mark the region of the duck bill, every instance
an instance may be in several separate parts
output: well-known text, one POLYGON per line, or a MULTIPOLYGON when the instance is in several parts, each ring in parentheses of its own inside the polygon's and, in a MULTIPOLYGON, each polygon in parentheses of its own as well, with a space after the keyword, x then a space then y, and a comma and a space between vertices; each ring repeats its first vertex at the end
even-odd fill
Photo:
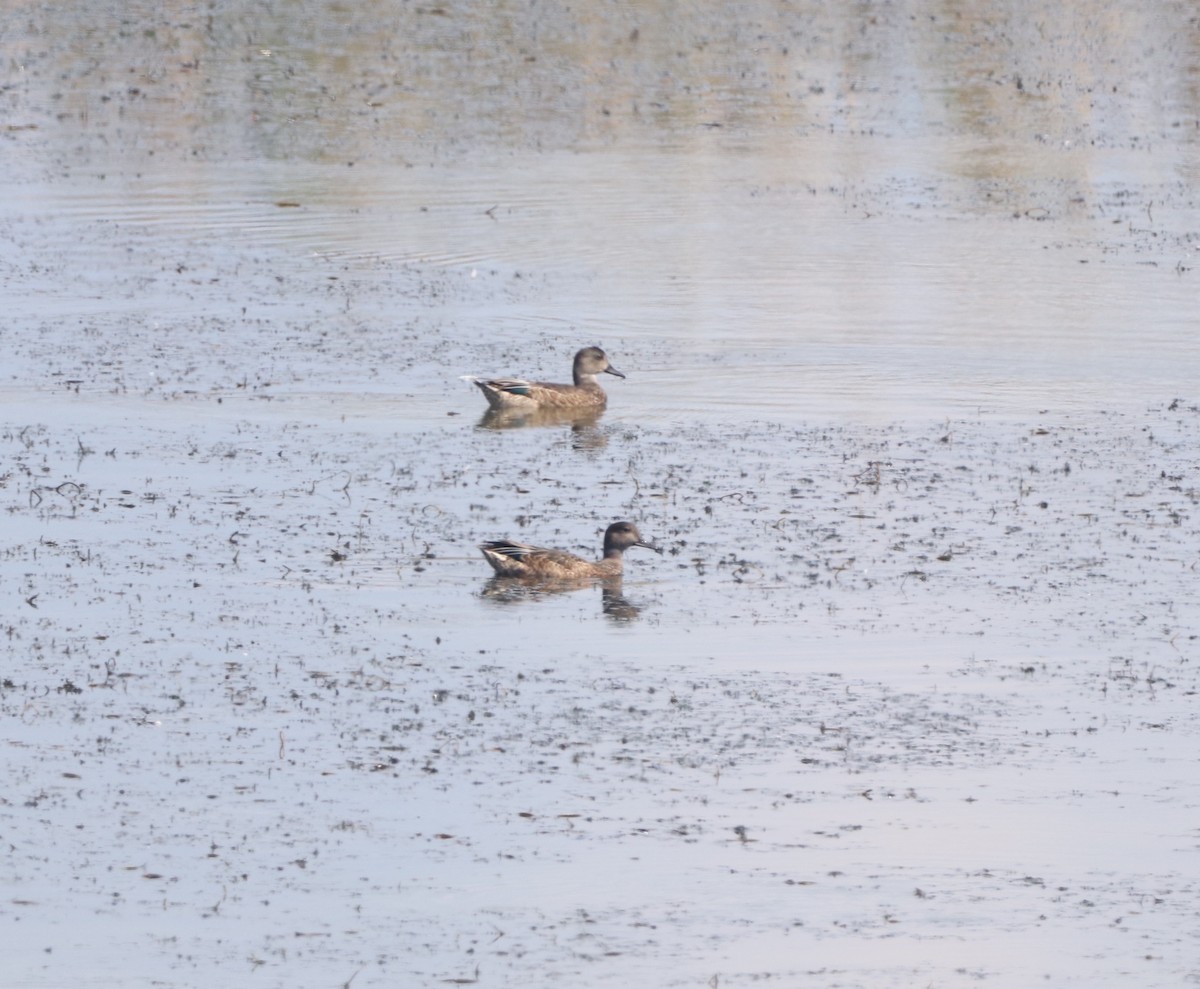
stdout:
POLYGON ((663 548, 656 544, 644 541, 640 541, 632 545, 653 551, 661 555, 663 552, 663 548))
POLYGON ((604 373, 608 373, 623 379, 626 377, 625 375, 614 367, 610 365, 605 369, 604 373))

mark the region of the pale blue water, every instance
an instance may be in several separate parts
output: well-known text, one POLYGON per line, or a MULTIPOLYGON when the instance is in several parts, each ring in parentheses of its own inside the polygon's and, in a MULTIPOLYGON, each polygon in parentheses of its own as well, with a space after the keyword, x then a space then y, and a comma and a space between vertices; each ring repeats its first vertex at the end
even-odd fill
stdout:
POLYGON ((1169 986, 1194 978, 1195 525, 1197 41, 1188 6, 970 4, 929 13, 885 4, 565 8, 302 4, 273 8, 222 2, 204 10, 90 4, 21 9, 1 39, 6 119, 0 237, 6 355, 0 374, 0 585, 5 588, 3 871, 1 978, 6 986, 374 985, 796 985, 1028 984, 1169 986), (592 554, 608 520, 633 517, 667 552, 630 556, 621 610, 605 612, 599 589, 514 600, 492 594, 478 541, 508 535, 592 554), (625 373, 595 429, 481 430, 482 398, 459 374, 493 372, 563 379, 576 347, 599 341, 625 373))

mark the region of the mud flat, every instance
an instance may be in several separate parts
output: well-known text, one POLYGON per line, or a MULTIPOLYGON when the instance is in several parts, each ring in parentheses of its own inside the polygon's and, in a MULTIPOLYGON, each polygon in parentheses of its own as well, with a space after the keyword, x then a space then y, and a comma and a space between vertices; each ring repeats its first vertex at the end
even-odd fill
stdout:
POLYGON ((131 981, 187 985, 211 970, 257 972, 275 984, 389 983, 398 970, 429 986, 453 979, 748 984, 767 977, 835 985, 898 985, 969 977, 1000 985, 1133 977, 1160 984, 1189 971, 1196 673, 1194 407, 1164 406, 1135 417, 830 427, 664 428, 601 421, 606 444, 578 446, 570 429, 494 433, 457 418, 452 428, 398 435, 372 422, 256 414, 252 398, 150 401, 138 418, 79 397, 3 433, 9 664, 0 698, 7 723, 8 921, 22 936, 5 965, 33 986, 105 963, 131 981), (499 598, 473 543, 501 531, 590 552, 596 490, 608 515, 636 516, 668 553, 629 559, 624 610, 605 611, 599 590, 499 598))
POLYGON ((538 11, 509 4, 359 9, 303 1, 280 20, 225 2, 201 20, 148 4, 68 4, 21 13, 3 38, 6 169, 0 213, 5 359, 0 375, 0 587, 3 591, 0 983, 15 987, 652 986, 1176 986, 1197 980, 1197 427, 1195 312, 1195 25, 1175 8, 964 6, 952 17, 914 17, 891 5, 538 11), (600 342, 625 374, 594 421, 520 424, 490 421, 466 373, 564 377, 573 351, 600 342), (506 536, 592 555, 615 518, 630 518, 666 552, 630 556, 620 588, 529 589, 495 581, 476 544, 506 536))

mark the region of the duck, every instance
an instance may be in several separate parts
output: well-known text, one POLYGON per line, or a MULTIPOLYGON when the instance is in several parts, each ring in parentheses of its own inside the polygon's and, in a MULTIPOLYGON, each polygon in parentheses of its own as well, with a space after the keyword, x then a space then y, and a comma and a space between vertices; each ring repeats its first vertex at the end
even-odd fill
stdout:
POLYGON ((541 410, 604 409, 608 397, 597 381, 598 374, 605 373, 624 379, 625 375, 614 367, 603 350, 597 346, 589 346, 581 349, 575 354, 572 373, 574 383, 570 385, 531 381, 517 378, 483 379, 469 374, 462 377, 478 386, 493 409, 516 410, 541 410))
POLYGON ((636 525, 628 521, 617 521, 608 526, 604 536, 602 559, 593 563, 563 550, 543 548, 508 540, 496 540, 483 543, 480 548, 486 559, 499 576, 554 580, 617 579, 623 574, 623 553, 628 548, 639 547, 662 553, 662 548, 643 539, 636 525))

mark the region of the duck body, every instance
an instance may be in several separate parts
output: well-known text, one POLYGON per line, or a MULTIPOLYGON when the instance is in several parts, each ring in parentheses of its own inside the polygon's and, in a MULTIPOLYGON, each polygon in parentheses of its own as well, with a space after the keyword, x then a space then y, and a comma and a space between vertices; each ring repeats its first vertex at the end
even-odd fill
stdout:
POLYGON ((536 410, 604 409, 608 398, 596 379, 599 374, 607 373, 621 378, 625 375, 612 366, 603 350, 592 345, 576 352, 573 364, 573 385, 530 381, 518 378, 484 379, 472 376, 464 376, 478 386, 493 409, 516 410, 536 410))
POLYGON ((605 532, 602 560, 592 562, 562 550, 542 548, 508 540, 497 540, 484 543, 480 547, 485 558, 499 576, 552 580, 607 579, 621 576, 623 569, 623 551, 635 546, 661 552, 660 548, 644 540, 634 523, 622 521, 611 524, 605 532))

